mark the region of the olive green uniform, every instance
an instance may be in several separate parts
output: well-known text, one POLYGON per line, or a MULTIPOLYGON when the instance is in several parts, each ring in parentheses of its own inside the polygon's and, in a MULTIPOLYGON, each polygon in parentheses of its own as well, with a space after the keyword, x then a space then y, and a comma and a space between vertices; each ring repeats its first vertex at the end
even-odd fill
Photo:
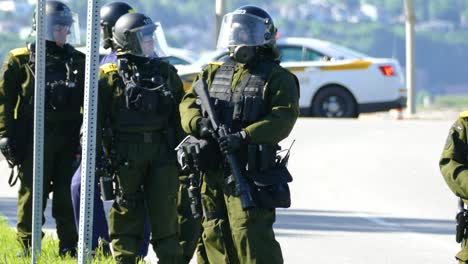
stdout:
MULTIPOLYGON (((73 216, 70 189, 70 184, 74 169, 72 165, 74 161, 74 155, 79 142, 79 133, 82 117, 80 110, 83 99, 83 85, 85 56, 68 45, 62 48, 49 41, 46 44, 46 84, 44 143, 44 170, 43 211, 45 207, 48 194, 53 191, 52 214, 56 221, 60 248, 70 249, 75 247, 77 242, 77 233, 73 216), (67 60, 70 67, 70 81, 74 82, 75 86, 50 88, 50 83, 65 81, 67 72, 65 64, 67 60)), ((35 55, 27 48, 20 48, 11 51, 7 56, 0 74, 0 135, 14 139, 18 144, 18 149, 24 153, 24 158, 19 170, 19 175, 21 182, 18 195, 17 237, 24 247, 29 248, 31 241, 32 222, 33 156, 34 89, 34 64, 31 58, 35 55)))
MULTIPOLYGON (((178 231, 176 202, 178 185, 178 171, 174 149, 177 139, 182 137, 180 128, 179 115, 177 107, 184 93, 181 81, 173 67, 166 63, 159 60, 152 60, 150 63, 137 63, 141 79, 150 79, 154 77, 161 77, 166 91, 170 91, 171 96, 163 97, 160 93, 155 108, 144 112, 127 109, 125 103, 125 86, 115 64, 105 64, 100 68, 99 95, 99 124, 103 124, 104 120, 109 120, 109 125, 114 135, 112 146, 117 156, 116 162, 120 165, 116 174, 119 187, 119 192, 110 211, 110 236, 116 259, 123 263, 133 263, 143 238, 143 231, 146 209, 149 216, 152 235, 151 242, 156 253, 161 263, 179 263, 182 255, 182 251, 178 242, 178 231)), ((105 148, 108 143, 104 142, 105 148)))
MULTIPOLYGON (((275 209, 268 209, 256 207, 246 210, 242 209, 240 198, 234 194, 234 185, 225 185, 225 180, 222 171, 214 171, 204 174, 201 190, 204 213, 203 230, 203 240, 208 258, 210 263, 282 263, 283 259, 279 243, 275 239, 272 225, 275 221, 275 209)), ((263 90, 262 94, 267 110, 264 117, 241 129, 246 132, 249 144, 276 144, 288 136, 294 125, 299 113, 298 101, 299 93, 297 79, 293 74, 276 64, 272 69, 263 90)), ((202 115, 193 86, 186 94, 180 106, 182 126, 187 133, 197 135, 197 123, 202 115)), ((232 78, 231 87, 233 93, 250 71, 244 64, 236 64, 232 78)), ((220 68, 220 64, 209 64, 196 79, 204 78, 211 90, 216 71, 220 68)), ((247 153, 239 154, 240 159, 247 153)))
MULTIPOLYGON (((460 118, 456 121, 450 129, 448 137, 439 163, 441 172, 450 189, 459 197, 463 199, 466 203, 468 199, 468 110, 460 114, 460 118)), ((466 238, 462 242, 462 250, 455 256, 460 263, 468 263, 468 242, 466 238)))

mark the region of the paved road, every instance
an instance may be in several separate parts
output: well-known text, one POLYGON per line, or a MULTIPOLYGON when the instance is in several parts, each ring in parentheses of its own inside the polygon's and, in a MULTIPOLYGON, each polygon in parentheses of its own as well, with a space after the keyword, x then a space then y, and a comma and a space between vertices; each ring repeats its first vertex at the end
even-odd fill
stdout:
MULTIPOLYGON (((373 263, 407 263, 420 264, 455 263, 452 258, 458 249, 453 236, 456 201, 439 174, 437 163, 451 121, 342 120, 300 119, 291 136, 281 145, 288 146, 292 139, 296 139, 289 166, 295 180, 291 185, 293 200, 292 208, 278 211, 276 233, 284 252, 285 263, 316 263, 320 264, 337 263, 362 264, 373 263)), ((0 212, 8 217, 11 223, 15 222, 16 205, 15 192, 0 184, 0 212)), ((2 179, 6 183, 7 169, 1 166, 2 179)), ((54 228, 53 221, 49 220, 45 227, 54 228)))

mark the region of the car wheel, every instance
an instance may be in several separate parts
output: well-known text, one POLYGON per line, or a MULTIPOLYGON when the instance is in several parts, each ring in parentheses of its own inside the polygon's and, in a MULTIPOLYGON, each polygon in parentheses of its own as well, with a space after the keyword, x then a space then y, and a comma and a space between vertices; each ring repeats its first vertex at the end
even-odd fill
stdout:
POLYGON ((311 108, 311 112, 312 116, 319 117, 336 118, 357 117, 359 114, 357 109, 357 105, 354 98, 346 89, 339 86, 327 86, 329 87, 322 88, 315 97, 312 103, 311 108))

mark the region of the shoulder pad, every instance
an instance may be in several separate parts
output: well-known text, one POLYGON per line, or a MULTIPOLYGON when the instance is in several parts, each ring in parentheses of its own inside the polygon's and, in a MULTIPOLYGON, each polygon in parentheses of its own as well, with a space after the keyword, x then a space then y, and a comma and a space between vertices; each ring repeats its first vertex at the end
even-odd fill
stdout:
POLYGON ((215 61, 213 62, 209 62, 209 66, 210 65, 220 66, 224 64, 224 62, 219 61, 215 61))
POLYGON ((177 68, 173 65, 168 62, 163 60, 159 60, 159 63, 162 65, 164 65, 169 69, 175 72, 176 73, 178 72, 177 68))
POLYGON ((110 72, 117 71, 117 65, 114 63, 107 63, 101 66, 100 65, 100 69, 104 72, 102 73, 106 74, 110 72))
POLYGON ((460 117, 463 118, 467 118, 468 116, 468 111, 463 111, 465 112, 460 113, 460 117))
POLYGON ((29 51, 27 47, 23 47, 21 48, 17 48, 10 51, 11 54, 16 57, 19 56, 25 55, 29 55, 29 51))

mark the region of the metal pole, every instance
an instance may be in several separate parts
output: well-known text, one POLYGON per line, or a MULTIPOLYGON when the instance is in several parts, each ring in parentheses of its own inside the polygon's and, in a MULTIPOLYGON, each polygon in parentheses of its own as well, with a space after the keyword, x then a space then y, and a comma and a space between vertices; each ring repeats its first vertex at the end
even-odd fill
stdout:
POLYGON ((215 0, 215 39, 214 37, 215 42, 215 46, 216 46, 218 38, 221 25, 223 16, 224 16, 225 12, 225 0, 215 0))
POLYGON ((407 97, 407 111, 410 116, 416 113, 415 96, 414 86, 415 82, 415 65, 414 42, 414 30, 415 20, 413 4, 413 0, 405 0, 405 11, 406 21, 405 25, 406 33, 406 75, 407 97))
POLYGON ((99 25, 100 14, 99 11, 99 0, 88 0, 87 19, 87 38, 86 45, 87 49, 86 56, 85 81, 84 106, 83 131, 82 175, 81 182, 80 213, 79 227, 78 264, 91 263, 92 258, 91 255, 93 218, 94 189, 95 169, 96 132, 97 120, 98 84, 100 30, 99 25))
POLYGON ((36 12, 35 16, 36 26, 35 57, 35 85, 34 108, 34 142, 33 165, 33 197, 32 220, 32 254, 31 263, 35 264, 41 252, 43 205, 43 160, 44 138, 44 113, 45 81, 45 22, 45 12, 46 0, 37 0, 36 5, 36 12))

